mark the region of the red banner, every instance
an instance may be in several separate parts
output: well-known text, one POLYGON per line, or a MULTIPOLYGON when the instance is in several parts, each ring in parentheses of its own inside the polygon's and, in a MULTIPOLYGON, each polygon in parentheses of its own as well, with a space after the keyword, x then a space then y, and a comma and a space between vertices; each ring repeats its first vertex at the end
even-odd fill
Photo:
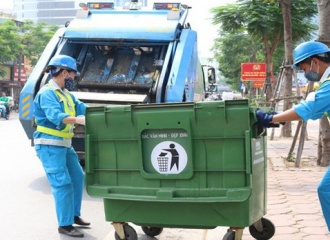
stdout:
POLYGON ((264 82, 265 81, 253 81, 253 88, 263 88, 264 82))
MULTIPOLYGON (((253 83, 253 88, 263 88, 265 81, 252 81, 253 83)), ((275 79, 273 75, 272 77, 272 84, 274 84, 274 79, 275 79)))
POLYGON ((266 77, 266 63, 241 63, 241 80, 244 81, 265 81, 266 77))

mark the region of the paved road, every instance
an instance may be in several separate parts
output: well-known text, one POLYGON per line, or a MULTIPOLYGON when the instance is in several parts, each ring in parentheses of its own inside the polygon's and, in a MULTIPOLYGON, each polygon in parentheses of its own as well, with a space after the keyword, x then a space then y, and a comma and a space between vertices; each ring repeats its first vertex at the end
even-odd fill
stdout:
MULTIPOLYGON (((0 230, 0 239, 28 240, 35 240, 72 239, 57 233, 57 227, 51 191, 49 187, 40 163, 15 114, 8 120, 0 119, 0 147, 1 151, 0 158, 1 163, 0 174, 1 189, 0 206, 1 219, 0 230)), ((276 233, 272 240, 325 240, 330 238, 321 213, 316 193, 316 188, 326 169, 317 167, 312 160, 310 168, 298 169, 290 168, 282 161, 292 140, 276 139, 268 142, 268 153, 269 157, 268 174, 268 212, 265 217, 271 220, 276 225, 276 233)), ((114 230, 110 223, 105 221, 102 200, 89 197, 85 192, 83 202, 82 216, 93 223, 91 227, 82 229, 86 240, 107 240, 114 239, 114 230)), ((220 240, 226 232, 225 226, 209 230, 175 229, 165 229, 161 235, 154 238, 145 236, 139 227, 134 226, 138 232, 139 240, 220 240)), ((316 155, 317 134, 315 129, 312 140, 306 142, 306 149, 304 156, 316 155)), ((249 240, 253 239, 246 228, 244 231, 243 240, 249 240)), ((317 125, 314 121, 313 128, 317 129, 317 125)))
MULTIPOLYGON (((47 240, 62 239, 60 240, 73 239, 58 234, 52 194, 40 162, 36 155, 34 148, 30 146, 30 142, 27 138, 20 123, 17 118, 17 114, 13 114, 10 120, 0 119, 0 147, 1 151, 0 158, 1 165, 0 172, 1 193, 0 202, 0 239, 13 240, 47 240)), ((83 202, 82 215, 85 219, 93 222, 91 228, 82 229, 86 237, 83 239, 94 240, 104 238, 112 228, 110 224, 104 220, 103 204, 101 199, 96 199, 89 197, 85 192, 83 202)))
MULTIPOLYGON (((308 140, 304 142, 304 148, 301 161, 301 168, 295 168, 293 163, 284 163, 292 143, 292 139, 283 139, 279 138, 279 128, 275 132, 275 137, 273 141, 268 141, 268 157, 269 161, 268 182, 268 212, 267 217, 271 219, 276 227, 276 235, 271 239, 278 240, 282 239, 299 240, 326 240, 330 238, 320 207, 316 190, 319 182, 327 168, 317 166, 316 162, 319 126, 318 121, 309 121, 307 125, 308 140)), ((298 141, 294 150, 294 156, 296 156, 298 144, 298 141)), ((293 123, 293 134, 295 133, 295 129, 297 122, 293 123)))

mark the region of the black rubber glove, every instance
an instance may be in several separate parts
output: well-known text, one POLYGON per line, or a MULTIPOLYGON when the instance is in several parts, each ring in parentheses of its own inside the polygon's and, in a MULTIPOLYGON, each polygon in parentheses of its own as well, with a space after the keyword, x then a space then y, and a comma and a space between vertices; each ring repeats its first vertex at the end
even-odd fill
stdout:
POLYGON ((264 127, 270 128, 268 127, 274 127, 274 124, 270 123, 272 121, 273 117, 276 113, 274 112, 270 113, 266 113, 261 110, 257 110, 256 114, 258 122, 258 123, 264 127))

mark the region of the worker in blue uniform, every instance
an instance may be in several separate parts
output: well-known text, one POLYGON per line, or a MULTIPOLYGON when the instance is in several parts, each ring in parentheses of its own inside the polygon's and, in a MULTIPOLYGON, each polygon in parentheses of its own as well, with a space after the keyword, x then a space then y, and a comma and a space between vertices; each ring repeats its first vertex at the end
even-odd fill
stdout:
POLYGON ((51 188, 55 202, 55 206, 58 223, 58 232, 73 237, 82 237, 85 235, 71 225, 75 224, 86 226, 91 224, 83 220, 80 216, 81 207, 84 184, 84 173, 76 153, 71 144, 75 124, 85 125, 85 118, 84 116, 86 107, 84 103, 75 98, 68 90, 74 86, 74 79, 77 73, 77 69, 76 60, 69 56, 63 55, 59 55, 52 58, 47 67, 46 71, 52 75, 52 79, 39 91, 34 100, 34 114, 37 128, 34 134, 34 143, 37 154, 42 163, 51 188))
MULTIPOLYGON (((314 92, 309 93, 306 99, 293 107, 293 108, 278 114, 268 114, 260 110, 257 111, 258 122, 265 127, 269 127, 272 123, 287 122, 301 119, 305 122, 310 119, 318 119, 324 116, 330 116, 330 49, 324 44, 320 42, 311 41, 305 42, 297 46, 294 51, 294 62, 293 67, 298 67, 305 72, 305 77, 310 81, 320 81, 320 88, 314 92)), ((329 167, 318 187, 318 195, 321 206, 329 232, 330 232, 330 170, 329 167)))

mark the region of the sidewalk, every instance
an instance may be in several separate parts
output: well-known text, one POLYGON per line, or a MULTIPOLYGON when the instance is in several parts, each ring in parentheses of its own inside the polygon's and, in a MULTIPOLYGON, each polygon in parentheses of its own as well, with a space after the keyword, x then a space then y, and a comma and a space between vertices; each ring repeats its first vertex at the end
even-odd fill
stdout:
MULTIPOLYGON (((267 143, 268 159, 268 164, 267 213, 264 217, 270 220, 275 226, 275 233, 271 240, 330 240, 330 235, 327 229, 320 206, 317 194, 317 186, 328 167, 320 167, 316 165, 319 124, 318 120, 308 122, 307 128, 308 134, 308 139, 304 144, 300 168, 294 168, 294 162, 289 163, 285 161, 292 143, 292 138, 285 139, 279 137, 280 133, 280 129, 275 129, 274 140, 268 139, 267 143)), ((161 235, 158 236, 154 239, 163 240, 189 240, 193 239, 206 240, 221 240, 227 231, 227 227, 218 227, 214 229, 177 229, 165 228, 161 235)), ((248 226, 244 230, 242 240, 254 240, 249 231, 248 226)), ((137 227, 139 240, 149 240, 150 238, 145 236, 137 227)), ((292 122, 292 134, 293 136, 298 122, 292 122)), ((297 141, 294 153, 295 158, 299 141, 297 141)), ((268 129, 268 135, 269 137, 272 129, 268 129)))
MULTIPOLYGON (((265 217, 272 221, 276 227, 276 231, 272 240, 281 240, 285 239, 296 240, 325 240, 330 238, 321 210, 317 194, 317 186, 328 167, 320 167, 316 165, 319 126, 318 121, 309 121, 307 126, 308 140, 304 144, 300 168, 295 168, 293 163, 288 163, 285 159, 287 156, 292 143, 292 138, 287 139, 279 138, 280 129, 276 129, 274 140, 268 140, 267 146, 268 152, 268 193, 267 214, 265 217)), ((245 240, 253 239, 248 234, 242 238, 245 240)), ((297 122, 294 122, 292 129, 294 135, 297 122)), ((294 157, 296 156, 298 144, 298 139, 296 145, 294 152, 294 157)))

